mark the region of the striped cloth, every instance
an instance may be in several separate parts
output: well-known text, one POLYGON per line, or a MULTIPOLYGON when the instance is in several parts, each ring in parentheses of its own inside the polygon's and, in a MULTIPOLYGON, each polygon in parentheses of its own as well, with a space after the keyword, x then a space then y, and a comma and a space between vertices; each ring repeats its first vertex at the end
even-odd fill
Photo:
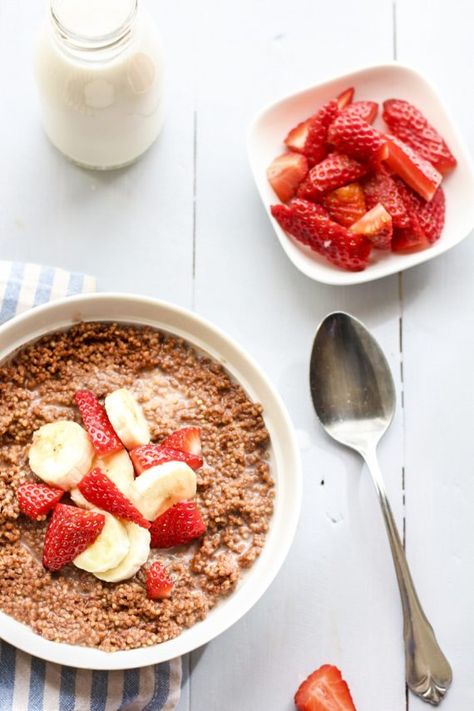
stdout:
MULTIPOLYGON (((0 641, 0 711, 172 711, 179 701, 181 678, 181 659, 176 659, 169 662, 144 668, 112 672, 81 670, 46 662, 16 649, 4 641, 0 641)), ((95 291, 95 278, 54 268, 36 265, 0 261, 0 323, 34 306, 69 295, 95 291)))

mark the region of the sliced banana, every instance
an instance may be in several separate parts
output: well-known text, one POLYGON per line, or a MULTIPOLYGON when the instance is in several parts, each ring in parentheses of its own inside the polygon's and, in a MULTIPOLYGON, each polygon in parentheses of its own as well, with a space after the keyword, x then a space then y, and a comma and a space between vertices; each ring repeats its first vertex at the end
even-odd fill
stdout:
POLYGON ((84 497, 79 488, 75 487, 75 488, 71 489, 69 493, 72 500, 76 505, 82 508, 90 510, 97 508, 84 497))
POLYGON ((86 432, 80 425, 73 421, 60 420, 41 426, 33 435, 33 442, 29 451, 29 463, 33 472, 45 482, 67 490, 75 487, 89 470, 94 456, 95 451, 86 432))
POLYGON ((150 541, 151 537, 149 531, 134 523, 130 522, 123 522, 127 531, 129 540, 129 551, 123 560, 115 567, 103 572, 95 572, 96 577, 107 582, 118 582, 133 577, 143 564, 147 561, 150 549, 150 541))
POLYGON ((175 504, 181 501, 193 498, 196 493, 196 476, 193 470, 183 462, 170 461, 151 468, 142 473, 135 481, 130 490, 130 495, 136 506, 145 518, 151 521, 175 504))
POLYGON ((150 442, 150 430, 142 409, 131 392, 123 388, 110 393, 105 399, 105 408, 109 419, 114 429, 126 448, 130 449, 150 442))
POLYGON ((72 561, 79 568, 87 571, 93 573, 106 571, 118 565, 128 555, 130 544, 129 537, 126 529, 124 525, 110 513, 94 508, 105 516, 105 524, 101 532, 93 544, 72 561))

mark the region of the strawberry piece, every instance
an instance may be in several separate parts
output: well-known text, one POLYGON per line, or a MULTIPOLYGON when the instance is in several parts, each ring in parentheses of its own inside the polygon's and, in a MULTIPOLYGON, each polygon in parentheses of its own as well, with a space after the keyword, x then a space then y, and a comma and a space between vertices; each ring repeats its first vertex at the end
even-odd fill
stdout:
POLYGON ((17 491, 17 495, 20 511, 31 518, 36 519, 47 514, 52 509, 53 509, 65 493, 62 489, 31 481, 20 485, 17 491))
POLYGON ((428 205, 428 203, 416 193, 407 186, 401 179, 397 178, 396 183, 399 194, 406 208, 409 220, 407 227, 395 229, 391 246, 393 252, 412 252, 421 250, 429 246, 429 241, 422 228, 419 217, 419 212, 423 205, 428 205))
POLYGON ((371 101, 358 101, 351 104, 343 110, 345 115, 349 114, 353 116, 357 116, 365 121, 370 124, 374 121, 377 115, 378 111, 378 103, 371 101))
POLYGON ((307 159, 304 155, 297 153, 286 153, 276 158, 271 164, 267 170, 267 177, 273 189, 278 197, 282 202, 286 202, 294 196, 299 185, 307 174, 309 168, 307 159))
POLYGON ((154 444, 147 444, 136 448, 130 452, 130 454, 136 474, 139 475, 144 471, 160 464, 171 461, 180 461, 184 462, 194 470, 199 469, 203 463, 202 457, 180 450, 174 449, 166 446, 154 444))
POLYGON ((155 519, 150 527, 151 539, 151 547, 158 548, 168 548, 189 543, 190 541, 200 537, 206 532, 206 526, 195 503, 185 501, 174 505, 168 509, 160 516, 155 519))
POLYGON ((445 195, 442 187, 439 187, 432 199, 421 206, 417 214, 420 226, 428 240, 431 244, 438 240, 441 235, 444 226, 445 216, 445 195))
POLYGON ((440 184, 443 176, 432 165, 409 146, 394 136, 388 136, 388 141, 389 153, 386 162, 390 169, 395 173, 408 185, 423 197, 424 199, 429 201, 433 196, 440 184))
POLYGON ((395 181, 384 167, 381 166, 379 171, 367 179, 363 184, 365 194, 366 204, 369 210, 380 202, 391 215, 394 227, 406 228, 410 222, 407 210, 402 199, 395 181))
POLYGON ((162 441, 161 445, 182 451, 200 457, 202 453, 201 448, 201 431, 199 427, 185 427, 173 433, 162 441))
POLYGON ((357 180, 367 173, 367 167, 344 154, 332 153, 324 160, 312 168, 306 178, 300 186, 297 192, 297 197, 307 200, 318 200, 322 194, 357 180))
POLYGON ((363 236, 351 234, 346 228, 331 220, 325 209, 320 205, 296 198, 290 205, 275 205, 271 207, 272 214, 284 230, 301 242, 323 256, 337 266, 352 271, 359 271, 364 269, 367 265, 372 243, 363 236))
POLYGON ((393 231, 391 215, 387 211, 381 203, 379 203, 369 211, 348 229, 355 234, 361 234, 366 236, 372 243, 376 247, 382 249, 389 249, 391 242, 393 231))
POLYGON ((322 160, 328 154, 327 143, 327 135, 329 126, 337 116, 339 112, 338 105, 336 100, 331 100, 320 108, 316 114, 292 129, 286 138, 285 143, 290 150, 294 150, 303 154, 307 157, 309 165, 312 166, 322 160))
POLYGON ((81 481, 78 486, 79 490, 86 499, 95 506, 108 512, 119 518, 130 521, 145 528, 149 528, 151 524, 147 521, 133 504, 103 472, 98 468, 93 468, 81 481))
POLYGON ((366 203, 363 189, 359 183, 351 183, 326 194, 323 199, 323 204, 328 211, 332 219, 342 225, 348 227, 362 217, 366 211, 366 203))
POLYGON ((146 580, 146 588, 148 597, 153 600, 163 599, 169 597, 174 586, 165 569, 157 560, 147 569, 146 580))
POLYGON ((88 433, 92 443, 97 453, 102 456, 114 453, 123 449, 123 445, 112 426, 107 416, 106 412, 93 393, 87 390, 81 390, 75 393, 74 398, 80 412, 85 427, 88 433))
POLYGON ((387 143, 384 135, 359 116, 349 111, 345 111, 340 114, 330 126, 328 132, 328 141, 332 144, 341 152, 355 159, 377 162, 386 158, 388 153, 387 143))
POLYGON ((56 571, 71 562, 95 541, 101 532, 105 524, 105 516, 100 513, 85 510, 75 507, 58 503, 51 518, 46 532, 43 553, 43 566, 52 571, 56 571))
POLYGON ((347 683, 343 679, 341 673, 337 667, 330 665, 324 665, 315 671, 301 684, 296 693, 294 699, 298 711, 356 711, 347 683))
POLYGON ((409 227, 402 229, 396 229, 392 237, 391 248, 394 253, 410 253, 422 250, 430 246, 430 244, 423 232, 412 231, 409 227))
POLYGON ((339 110, 343 110, 347 106, 351 104, 354 94, 354 87, 349 87, 338 95, 336 100, 339 110))
POLYGON ((397 99, 389 99, 383 103, 383 117, 391 132, 412 148, 423 158, 433 164, 436 169, 444 175, 452 171, 458 163, 443 138, 416 107, 406 101, 397 99))

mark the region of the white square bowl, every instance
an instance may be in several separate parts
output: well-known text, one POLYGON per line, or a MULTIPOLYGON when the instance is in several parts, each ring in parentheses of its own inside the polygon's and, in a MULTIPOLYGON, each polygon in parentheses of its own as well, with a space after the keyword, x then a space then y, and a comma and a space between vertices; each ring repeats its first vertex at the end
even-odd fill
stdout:
MULTIPOLYGON (((348 285, 364 283, 401 271, 427 261, 443 253, 463 240, 474 228, 474 169, 466 146, 436 91, 424 77, 412 68, 394 62, 387 64, 373 66, 340 76, 289 96, 263 109, 256 117, 249 131, 248 142, 249 159, 259 192, 281 245, 289 258, 298 269, 314 280, 331 285, 348 285), (457 168, 442 182, 446 197, 446 220, 441 238, 430 248, 410 254, 396 254, 373 250, 370 265, 363 272, 349 272, 338 268, 285 233, 269 212, 270 205, 279 202, 266 177, 266 169, 275 157, 284 152, 283 139, 291 128, 315 112, 317 108, 349 86, 355 86, 355 100, 372 100, 380 103, 394 97, 407 100, 415 104, 444 137, 458 162, 457 168)), ((378 117, 375 124, 383 129, 383 121, 378 117)))

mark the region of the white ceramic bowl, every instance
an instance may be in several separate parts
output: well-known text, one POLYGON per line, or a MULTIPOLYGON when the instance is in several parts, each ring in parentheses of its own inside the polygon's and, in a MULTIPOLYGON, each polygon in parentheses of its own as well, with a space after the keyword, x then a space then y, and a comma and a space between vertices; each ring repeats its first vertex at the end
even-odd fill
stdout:
MULTIPOLYGON (((468 236, 474 227, 474 172, 467 148, 437 93, 427 80, 415 70, 397 63, 383 64, 345 74, 287 97, 263 109, 256 117, 250 129, 248 140, 249 157, 257 187, 281 245, 294 265, 313 280, 333 285, 345 285, 363 283, 383 277, 414 266, 442 254, 468 236), (440 240, 428 249, 413 254, 395 254, 373 251, 374 261, 362 272, 350 272, 339 269, 286 234, 270 214, 269 207, 278 201, 266 177, 266 169, 275 157, 284 152, 283 139, 292 127, 312 114, 321 105, 349 86, 355 86, 355 100, 372 100, 380 102, 393 97, 405 99, 414 103, 444 137, 458 161, 457 167, 443 182, 446 198, 446 223, 440 240)), ((383 129, 383 123, 379 117, 375 124, 383 129)))
POLYGON ((48 641, 7 615, 0 613, 1 637, 22 650, 47 660, 76 667, 107 670, 139 667, 168 660, 192 650, 208 642, 233 624, 253 606, 269 586, 284 561, 294 536, 299 514, 301 495, 301 471, 299 454, 291 424, 282 401, 259 368, 242 350, 237 344, 208 322, 185 310, 166 303, 142 297, 114 294, 98 294, 72 297, 37 308, 0 326, 0 361, 20 347, 46 333, 67 327, 77 321, 115 321, 153 326, 183 337, 223 365, 241 384, 252 399, 263 404, 265 422, 271 437, 271 457, 272 473, 276 483, 275 511, 263 551, 255 563, 244 575, 236 590, 213 609, 203 621, 186 630, 177 638, 152 647, 109 653, 96 649, 48 641))

